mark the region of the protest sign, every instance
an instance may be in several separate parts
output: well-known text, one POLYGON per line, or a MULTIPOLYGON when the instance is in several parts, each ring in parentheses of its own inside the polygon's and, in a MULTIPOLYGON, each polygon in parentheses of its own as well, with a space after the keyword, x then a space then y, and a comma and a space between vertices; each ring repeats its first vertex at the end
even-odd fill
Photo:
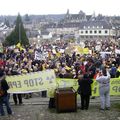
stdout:
POLYGON ((37 92, 41 91, 46 90, 51 87, 56 87, 56 77, 54 71, 55 70, 45 70, 47 71, 43 71, 31 73, 19 75, 11 76, 7 76, 6 79, 10 88, 8 92, 11 93, 24 93, 37 92))

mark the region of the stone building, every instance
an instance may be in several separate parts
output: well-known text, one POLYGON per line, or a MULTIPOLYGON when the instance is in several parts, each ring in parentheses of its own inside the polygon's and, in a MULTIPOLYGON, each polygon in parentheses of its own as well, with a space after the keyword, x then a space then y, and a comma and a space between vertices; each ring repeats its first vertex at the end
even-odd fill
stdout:
POLYGON ((97 21, 96 20, 94 21, 89 21, 81 22, 79 28, 79 40, 83 41, 84 40, 104 40, 111 39, 115 37, 115 31, 112 26, 113 25, 104 20, 100 21, 101 20, 97 21))

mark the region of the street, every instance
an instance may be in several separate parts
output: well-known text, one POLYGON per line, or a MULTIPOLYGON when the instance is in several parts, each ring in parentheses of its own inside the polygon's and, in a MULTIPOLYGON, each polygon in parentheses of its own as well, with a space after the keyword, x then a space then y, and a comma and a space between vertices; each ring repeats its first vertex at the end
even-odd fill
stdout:
POLYGON ((94 120, 120 120, 120 97, 113 97, 112 95, 111 100, 111 108, 108 112, 108 110, 102 111, 99 110, 100 106, 100 102, 99 97, 95 98, 96 99, 91 99, 90 106, 88 110, 80 110, 80 101, 78 96, 77 103, 77 112, 65 113, 58 113, 57 114, 56 109, 49 109, 48 107, 48 103, 49 99, 47 98, 35 97, 28 99, 23 99, 24 104, 20 106, 20 105, 15 106, 12 99, 10 99, 11 106, 13 111, 13 115, 11 116, 0 117, 0 120, 94 120))

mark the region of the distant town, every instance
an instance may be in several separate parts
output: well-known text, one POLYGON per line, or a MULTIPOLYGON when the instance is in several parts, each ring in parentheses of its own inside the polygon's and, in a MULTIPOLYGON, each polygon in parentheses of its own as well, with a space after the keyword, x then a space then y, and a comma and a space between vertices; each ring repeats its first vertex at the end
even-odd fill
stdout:
MULTIPOLYGON (((51 15, 30 15, 27 14, 23 16, 22 15, 22 19, 27 36, 30 42, 35 43, 39 43, 44 40, 61 40, 59 39, 68 40, 73 39, 77 41, 77 42, 89 40, 98 40, 119 39, 120 37, 120 16, 104 16, 101 14, 95 15, 95 13, 88 15, 82 11, 79 12, 75 14, 71 14, 69 10, 69 8, 65 14, 51 15)), ((16 16, 0 16, 0 40, 1 42, 5 40, 6 36, 8 36, 11 32, 14 29, 15 25, 16 16)))

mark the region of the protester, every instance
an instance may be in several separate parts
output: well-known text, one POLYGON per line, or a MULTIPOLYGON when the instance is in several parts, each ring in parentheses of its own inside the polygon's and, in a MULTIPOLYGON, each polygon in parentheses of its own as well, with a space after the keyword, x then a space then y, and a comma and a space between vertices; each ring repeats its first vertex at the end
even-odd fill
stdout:
POLYGON ((102 69, 104 70, 100 71, 96 78, 96 80, 99 84, 99 91, 101 103, 101 107, 100 110, 106 110, 104 109, 109 110, 110 108, 110 93, 109 95, 110 91, 110 75, 107 69, 102 69))
MULTIPOLYGON (((13 99, 16 106, 18 103, 18 101, 20 106, 22 103, 22 94, 18 93, 20 94, 13 94, 13 99)), ((11 72, 11 75, 19 75, 19 73, 15 67, 11 72)))
POLYGON ((4 116, 5 114, 3 107, 3 104, 5 104, 7 111, 8 114, 11 115, 12 115, 12 112, 9 102, 7 90, 9 89, 9 87, 5 79, 5 75, 3 70, 0 70, 0 112, 1 116, 4 116))
POLYGON ((83 77, 79 76, 78 85, 79 83, 79 88, 78 93, 80 94, 81 98, 81 110, 85 110, 84 109, 88 110, 89 106, 91 91, 91 85, 93 81, 89 78, 88 74, 84 74, 84 76, 83 77))
POLYGON ((111 78, 115 78, 116 76, 117 69, 115 65, 113 63, 111 68, 110 71, 111 78))

